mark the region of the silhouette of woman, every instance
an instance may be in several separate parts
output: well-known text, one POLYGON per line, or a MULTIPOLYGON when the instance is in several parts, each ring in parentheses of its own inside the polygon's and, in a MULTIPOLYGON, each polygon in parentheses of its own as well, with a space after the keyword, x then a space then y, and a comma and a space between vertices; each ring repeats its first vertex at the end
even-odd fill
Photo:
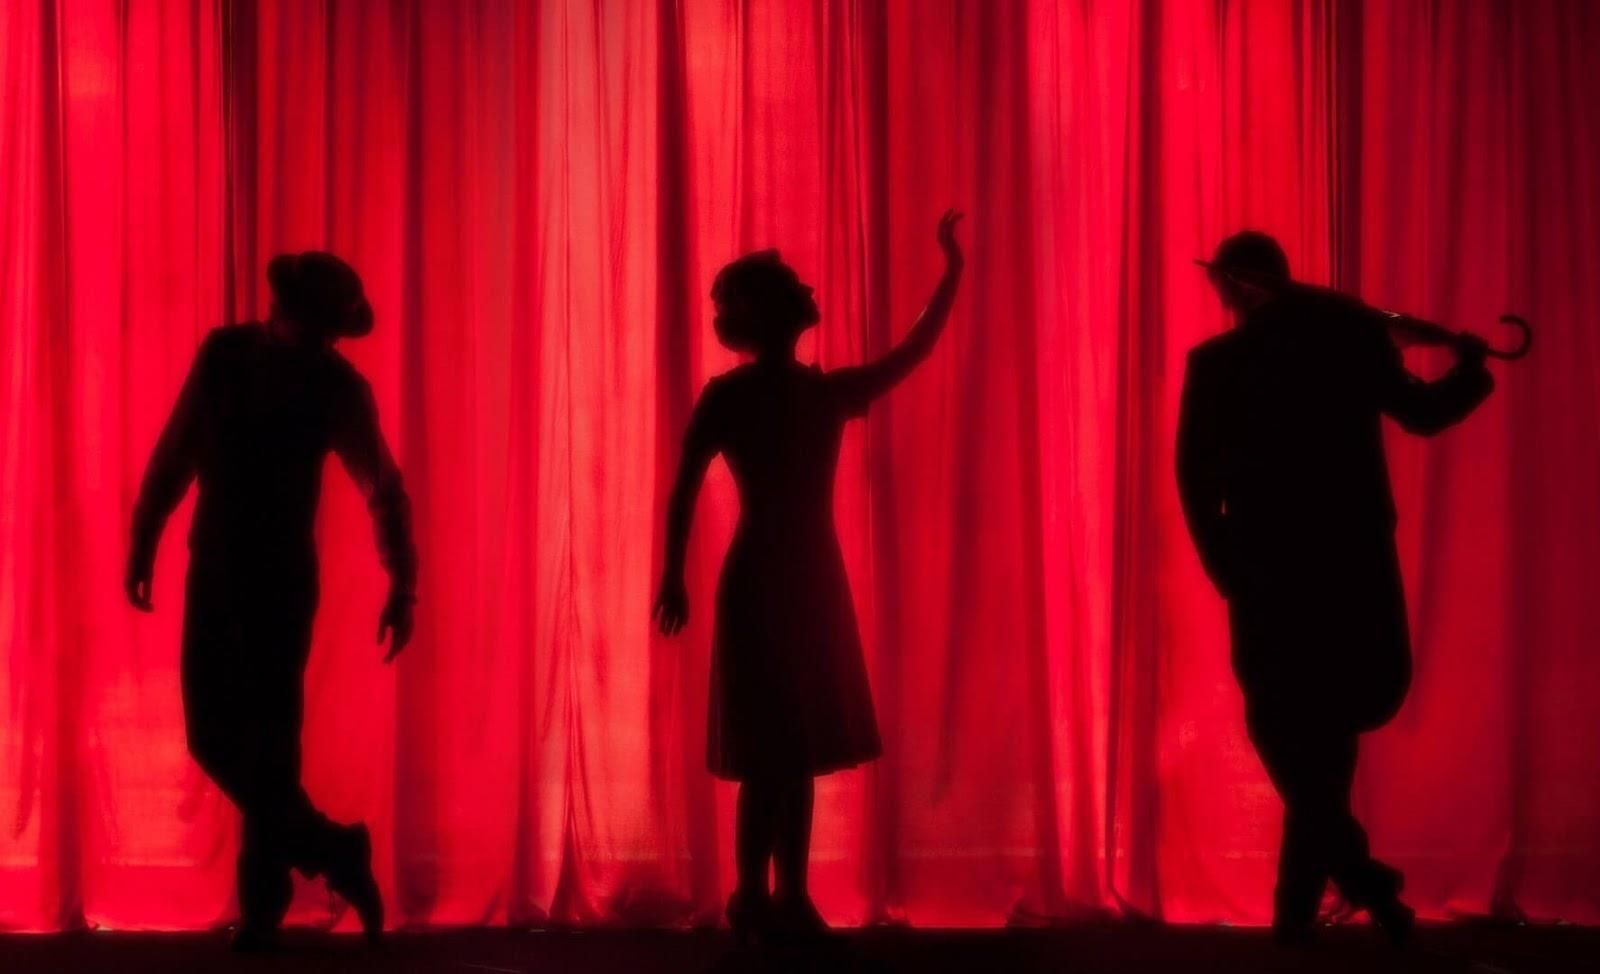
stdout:
POLYGON ((818 933, 827 927, 809 897, 807 882, 814 777, 875 759, 881 748, 845 569, 833 525, 833 486, 844 421, 862 415, 871 401, 900 382, 928 355, 947 322, 964 262, 954 231, 961 215, 948 210, 937 227, 947 266, 932 298, 905 340, 876 363, 826 372, 797 363, 794 349, 800 334, 820 319, 813 293, 772 249, 747 255, 726 266, 714 281, 715 331, 724 345, 753 359, 707 382, 690 420, 668 512, 666 562, 653 613, 663 634, 677 634, 689 618, 684 566, 692 510, 706 470, 714 455, 724 455, 739 491, 740 519, 723 566, 717 595, 708 723, 708 767, 717 777, 740 782, 736 828, 737 887, 727 906, 727 918, 740 940, 771 933, 818 933), (768 861, 776 866, 776 898, 767 887, 768 861))
POLYGON ((379 620, 378 640, 393 633, 387 663, 411 639, 416 568, 407 494, 379 427, 374 400, 366 380, 333 347, 338 339, 365 336, 374 322, 355 270, 332 254, 311 252, 274 257, 267 271, 274 299, 269 321, 217 327, 203 342, 175 407, 151 457, 134 510, 125 588, 134 607, 150 612, 153 566, 163 526, 193 481, 199 486, 191 533, 181 668, 187 742, 192 756, 242 813, 242 837, 237 869, 241 922, 233 945, 242 952, 272 949, 292 893, 290 869, 325 876, 329 887, 355 907, 368 938, 377 939, 383 927, 383 905, 371 867, 371 842, 365 825, 336 825, 316 809, 300 785, 302 689, 318 595, 314 524, 325 456, 336 452, 367 499, 381 559, 391 578, 391 592, 379 620))

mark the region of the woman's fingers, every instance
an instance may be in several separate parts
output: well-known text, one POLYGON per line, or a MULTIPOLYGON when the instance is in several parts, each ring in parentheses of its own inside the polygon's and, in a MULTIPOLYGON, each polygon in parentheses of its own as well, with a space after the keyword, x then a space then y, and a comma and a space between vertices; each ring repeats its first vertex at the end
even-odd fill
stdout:
POLYGON ((958 210, 950 209, 942 216, 939 227, 939 236, 941 243, 952 247, 955 243, 955 228, 964 215, 958 210))
POLYGON ((963 216, 962 212, 950 208, 941 219, 938 234, 939 243, 946 256, 947 262, 953 267, 959 266, 964 260, 959 241, 956 235, 956 226, 963 216))
POLYGON ((149 579, 135 579, 128 580, 125 587, 127 595, 131 604, 140 611, 149 612, 153 610, 151 595, 152 586, 149 579))
POLYGON ((652 608, 652 619, 656 621, 659 630, 663 635, 672 636, 681 631, 686 624, 688 615, 686 600, 672 593, 661 593, 652 608))

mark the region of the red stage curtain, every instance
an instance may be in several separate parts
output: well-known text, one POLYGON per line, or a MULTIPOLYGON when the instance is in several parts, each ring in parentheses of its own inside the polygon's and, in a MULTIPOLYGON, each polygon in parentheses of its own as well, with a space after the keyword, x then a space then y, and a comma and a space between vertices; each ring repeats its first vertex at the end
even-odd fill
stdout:
MULTIPOLYGON (((307 687, 306 782, 331 815, 371 822, 394 920, 423 923, 682 923, 716 917, 730 880, 731 791, 702 770, 711 585, 737 510, 720 465, 701 501, 692 564, 694 621, 676 642, 651 636, 646 615, 659 562, 663 498, 688 410, 703 380, 734 361, 711 337, 705 292, 721 262, 775 245, 817 286, 825 318, 802 352, 829 367, 880 353, 909 326, 939 271, 932 227, 943 206, 966 208, 969 269, 950 331, 930 363, 848 434, 837 513, 865 636, 886 757, 820 784, 813 871, 819 905, 839 924, 900 918, 922 925, 1049 921, 1109 908, 1181 920, 1266 919, 1280 810, 1244 736, 1219 602, 1206 586, 1178 515, 1170 454, 1185 349, 1224 325, 1193 258, 1244 225, 1277 233, 1301 274, 1431 318, 1487 330, 1500 310, 1527 312, 1541 343, 1477 416, 1438 440, 1392 442, 1418 670, 1410 704, 1366 744, 1357 800, 1379 854, 1406 868, 1417 904, 1431 916, 1494 911, 1600 922, 1600 619, 1591 606, 1600 567, 1600 104, 1592 69, 1600 9, 1581 0, 1461 3, 849 0, 394 3, 50 0, 0 5, 0 927, 199 927, 230 916, 234 815, 184 753, 176 668, 186 512, 168 527, 151 618, 126 608, 119 587, 129 508, 143 463, 199 339, 212 324, 264 311, 264 260, 281 249, 335 249, 363 271, 380 327, 347 351, 369 374, 414 496, 423 566, 418 642, 390 669, 371 642, 383 585, 355 492, 333 464, 323 507, 323 608, 307 687)), ((296 919, 329 923, 328 898, 305 886, 296 919)))

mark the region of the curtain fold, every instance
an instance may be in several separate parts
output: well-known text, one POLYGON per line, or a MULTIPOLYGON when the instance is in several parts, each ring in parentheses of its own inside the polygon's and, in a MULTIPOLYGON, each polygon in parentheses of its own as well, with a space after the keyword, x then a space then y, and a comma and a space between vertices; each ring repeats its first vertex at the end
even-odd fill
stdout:
MULTIPOLYGON (((388 669, 371 641, 384 589, 359 496, 331 464, 319 519, 323 601, 306 689, 305 784, 333 817, 372 825, 381 881, 397 923, 652 925, 715 921, 731 883, 732 790, 703 771, 712 592, 738 508, 726 470, 715 464, 695 517, 689 629, 669 642, 649 630, 665 498, 693 396, 736 359, 713 339, 706 291, 718 267, 746 251, 775 246, 818 291, 823 323, 802 341, 801 358, 831 368, 882 354, 908 329, 940 272, 933 225, 947 205, 967 210, 968 271, 950 328, 930 361, 846 434, 835 508, 885 745, 882 761, 820 780, 812 865, 818 903, 834 923, 905 921, 924 926, 1054 922, 1106 912, 1253 923, 1268 919, 1280 807, 1245 738, 1222 612, 1190 548, 1173 489, 1172 440, 1186 349, 1225 326, 1195 258, 1247 225, 1278 235, 1300 277, 1350 289, 1375 303, 1488 333, 1501 310, 1527 313, 1539 342, 1479 414, 1438 440, 1390 439, 1418 669, 1411 699, 1393 725, 1365 739, 1357 802, 1378 853, 1401 866, 1425 915, 1486 913, 1600 922, 1600 671, 1592 579, 1600 576, 1600 179, 1600 104, 1587 60, 1600 39, 1600 10, 1579 0, 1398 5, 1350 0, 780 0, 280 2, 48 0, 0 6, 0 842, 0 929, 207 927, 231 917, 235 816, 185 754, 177 666, 187 506, 171 521, 157 568, 154 617, 128 610, 119 591, 128 514, 144 461, 202 335, 217 323, 265 314, 264 262, 280 250, 332 249, 360 269, 379 321, 373 337, 343 347, 371 380, 415 504, 422 569, 417 643, 388 669)), ((293 920, 346 927, 316 883, 300 885, 293 920)))

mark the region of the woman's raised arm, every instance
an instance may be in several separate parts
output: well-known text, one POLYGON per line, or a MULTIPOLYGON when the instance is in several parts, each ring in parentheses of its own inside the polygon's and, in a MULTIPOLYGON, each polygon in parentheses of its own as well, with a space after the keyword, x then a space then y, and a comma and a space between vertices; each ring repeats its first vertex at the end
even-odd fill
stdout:
POLYGON ((954 231, 963 214, 952 209, 946 211, 938 224, 937 239, 946 259, 945 271, 927 305, 905 338, 889 352, 876 361, 860 366, 835 370, 831 375, 851 413, 860 412, 874 399, 899 383, 930 354, 948 319, 956 294, 964 265, 964 257, 954 231))

